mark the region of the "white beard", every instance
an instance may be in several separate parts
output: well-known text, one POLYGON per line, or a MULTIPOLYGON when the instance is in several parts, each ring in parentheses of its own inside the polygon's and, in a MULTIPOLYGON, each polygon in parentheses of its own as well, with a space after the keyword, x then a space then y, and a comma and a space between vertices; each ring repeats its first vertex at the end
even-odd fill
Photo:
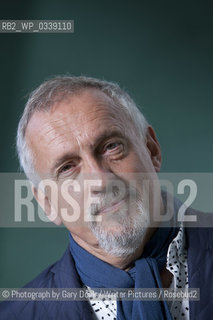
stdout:
MULTIPOLYGON (((102 222, 93 221, 88 223, 91 230, 97 239, 101 248, 112 255, 120 257, 130 255, 134 253, 135 251, 142 243, 146 234, 147 229, 150 224, 149 211, 144 204, 141 196, 137 194, 136 189, 130 188, 130 194, 134 194, 133 199, 129 204, 125 202, 123 206, 114 213, 107 213, 102 222)), ((94 209, 90 208, 90 216, 94 215, 94 209)), ((110 203, 105 200, 104 203, 110 203)), ((109 198, 112 199, 112 196, 109 198)))

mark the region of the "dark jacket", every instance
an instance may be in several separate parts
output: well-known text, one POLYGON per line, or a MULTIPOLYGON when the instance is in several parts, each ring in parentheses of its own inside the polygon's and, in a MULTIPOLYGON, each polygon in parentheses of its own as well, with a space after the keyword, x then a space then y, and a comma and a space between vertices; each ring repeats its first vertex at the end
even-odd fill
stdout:
MULTIPOLYGON (((213 228, 186 228, 186 243, 188 254, 189 288, 200 288, 200 301, 189 301, 190 315, 190 320, 207 320, 213 318, 213 228)), ((11 301, 0 303, 0 320, 11 320, 15 319, 20 320, 36 320, 40 319, 51 320, 92 320, 92 314, 91 307, 87 301, 25 301, 11 301)), ((68 247, 62 258, 44 271, 25 287, 32 288, 77 288, 81 287, 81 283, 75 268, 74 262, 68 247)))

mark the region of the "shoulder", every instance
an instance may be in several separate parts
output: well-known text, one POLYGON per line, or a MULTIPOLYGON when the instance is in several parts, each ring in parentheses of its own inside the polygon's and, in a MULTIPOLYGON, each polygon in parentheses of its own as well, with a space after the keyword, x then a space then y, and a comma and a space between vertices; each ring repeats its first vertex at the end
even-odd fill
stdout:
MULTIPOLYGON (((79 287, 80 283, 76 272, 74 266, 72 258, 69 250, 66 251, 61 259, 47 268, 42 272, 33 280, 24 286, 23 288, 56 288, 79 287)), ((47 314, 49 317, 50 309, 56 313, 60 305, 60 302, 56 303, 52 301, 35 301, 29 300, 27 301, 7 301, 0 303, 0 319, 4 320, 23 319, 45 319, 47 314)))
POLYGON ((190 216, 197 221, 188 222, 184 223, 185 232, 186 236, 186 242, 187 248, 193 250, 197 250, 198 248, 203 249, 208 249, 213 247, 213 213, 208 213, 200 211, 190 208, 188 208, 185 215, 190 216))
POLYGON ((189 300, 190 317, 193 319, 210 319, 211 311, 213 307, 212 302, 212 296, 213 274, 212 272, 213 268, 213 254, 212 256, 213 248, 213 213, 206 213, 192 209, 188 209, 186 214, 190 214, 197 217, 196 222, 192 223, 191 221, 190 225, 185 227, 186 240, 187 256, 188 267, 189 287, 192 288, 199 288, 199 301, 189 300))
POLYGON ((69 284, 69 287, 75 287, 79 280, 71 254, 69 248, 67 248, 67 249, 60 260, 51 265, 42 272, 33 280, 24 286, 26 288, 58 288, 67 287, 67 284, 69 284))

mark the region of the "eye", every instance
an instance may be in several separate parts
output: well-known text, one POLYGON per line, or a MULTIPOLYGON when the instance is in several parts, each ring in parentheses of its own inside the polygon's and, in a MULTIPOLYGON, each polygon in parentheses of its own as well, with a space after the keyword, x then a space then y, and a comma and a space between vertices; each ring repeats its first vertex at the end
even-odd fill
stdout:
POLYGON ((59 173, 67 173, 65 172, 70 171, 74 168, 74 164, 70 163, 68 163, 66 164, 59 169, 59 173))
POLYGON ((124 146, 122 142, 118 141, 113 141, 115 142, 110 142, 106 144, 105 145, 102 150, 103 154, 107 155, 116 156, 123 154, 124 148, 124 146))
POLYGON ((105 149, 109 150, 112 150, 120 146, 121 144, 117 142, 111 142, 113 143, 108 143, 110 144, 106 145, 104 149, 107 150, 105 149))

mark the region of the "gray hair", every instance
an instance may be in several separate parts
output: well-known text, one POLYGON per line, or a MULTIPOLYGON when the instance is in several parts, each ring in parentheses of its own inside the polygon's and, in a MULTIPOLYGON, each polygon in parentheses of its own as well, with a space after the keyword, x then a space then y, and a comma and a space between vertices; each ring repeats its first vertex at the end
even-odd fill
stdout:
POLYGON ((80 92, 87 89, 98 89, 104 93, 113 100, 113 102, 129 116, 133 123, 139 135, 144 142, 148 125, 148 124, 145 118, 129 95, 120 88, 118 84, 89 77, 81 76, 77 77, 71 76, 57 76, 44 82, 36 89, 31 93, 27 102, 18 126, 16 143, 18 156, 21 166, 29 180, 36 186, 39 182, 40 178, 34 167, 34 162, 35 156, 27 144, 25 136, 27 126, 33 114, 39 111, 49 111, 56 102, 60 102, 69 96, 80 92))

